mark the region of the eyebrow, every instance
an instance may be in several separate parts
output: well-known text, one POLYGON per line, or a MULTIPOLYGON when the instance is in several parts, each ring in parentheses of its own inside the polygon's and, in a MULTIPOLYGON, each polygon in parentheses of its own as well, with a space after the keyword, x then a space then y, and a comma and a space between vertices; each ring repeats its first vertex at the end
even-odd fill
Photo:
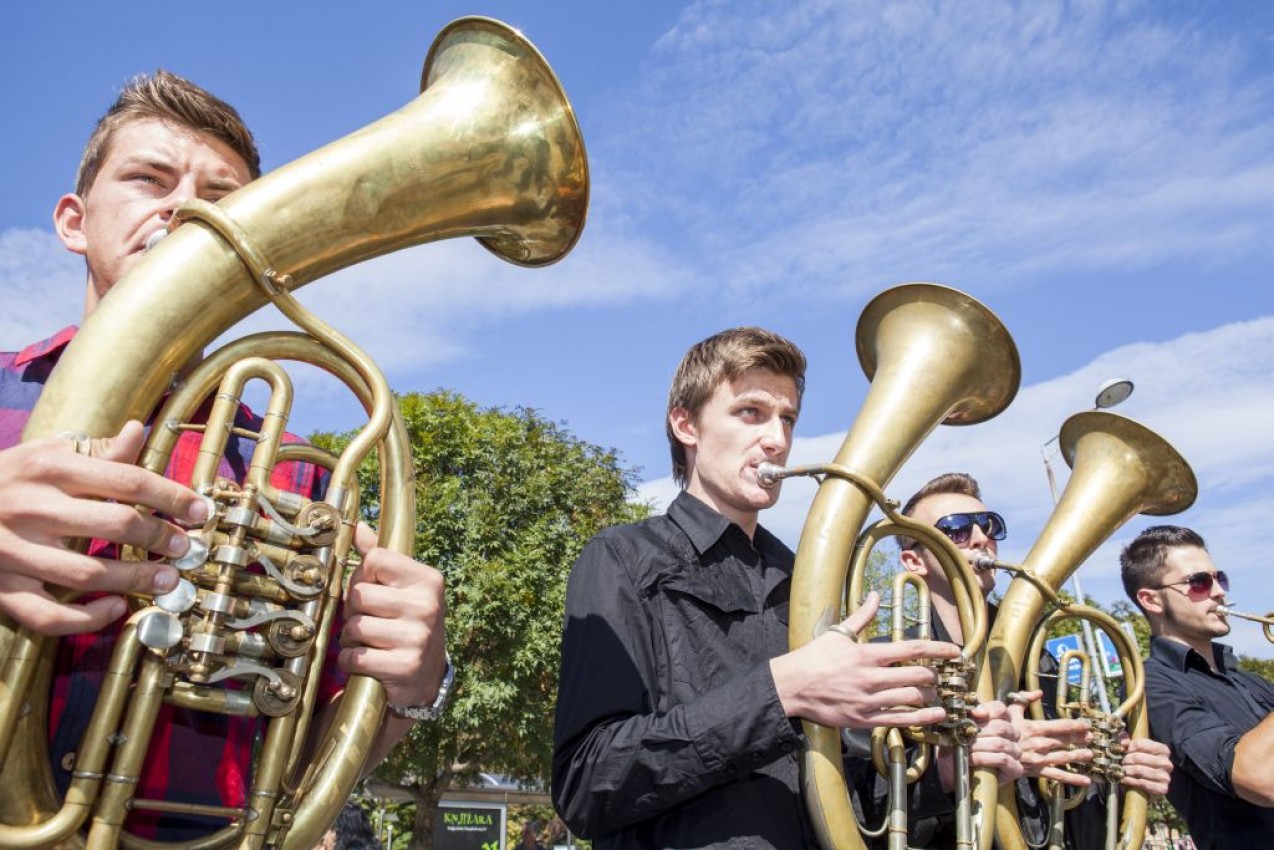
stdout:
POLYGON ((746 392, 736 398, 735 404, 760 404, 777 410, 781 413, 790 412, 793 416, 798 415, 800 410, 799 406, 789 406, 785 403, 777 402, 773 396, 761 390, 754 389, 746 392))
MULTIPOLYGON (((124 156, 120 161, 120 168, 137 167, 146 167, 169 175, 176 174, 179 170, 162 152, 154 150, 142 150, 124 156)), ((245 185, 236 179, 228 178, 217 175, 208 177, 204 187, 208 190, 229 193, 245 185)))

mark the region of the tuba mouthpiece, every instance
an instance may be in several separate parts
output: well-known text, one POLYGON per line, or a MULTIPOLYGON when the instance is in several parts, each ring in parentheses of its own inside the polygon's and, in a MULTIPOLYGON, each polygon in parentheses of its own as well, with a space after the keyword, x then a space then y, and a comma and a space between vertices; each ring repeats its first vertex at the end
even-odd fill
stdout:
POLYGON ((781 481, 784 476, 785 468, 776 464, 768 462, 763 462, 757 466, 757 475, 759 484, 765 488, 769 488, 773 487, 781 481))
POLYGON ((983 572, 996 569, 996 558, 983 550, 973 557, 971 562, 974 569, 983 572))

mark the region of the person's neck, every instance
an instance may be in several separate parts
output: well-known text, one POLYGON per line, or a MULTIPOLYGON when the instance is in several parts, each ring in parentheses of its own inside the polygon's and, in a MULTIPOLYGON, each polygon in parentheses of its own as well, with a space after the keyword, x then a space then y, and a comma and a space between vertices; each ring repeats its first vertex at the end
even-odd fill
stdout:
POLYGON ((1216 670, 1214 645, 1210 636, 1202 638, 1184 635, 1170 630, 1161 630, 1157 636, 1183 644, 1187 646, 1203 657, 1211 669, 1216 670))
POLYGON ((952 642, 959 645, 963 645, 964 637, 957 607, 948 587, 936 589, 930 586, 930 594, 931 616, 940 621, 948 634, 952 642))

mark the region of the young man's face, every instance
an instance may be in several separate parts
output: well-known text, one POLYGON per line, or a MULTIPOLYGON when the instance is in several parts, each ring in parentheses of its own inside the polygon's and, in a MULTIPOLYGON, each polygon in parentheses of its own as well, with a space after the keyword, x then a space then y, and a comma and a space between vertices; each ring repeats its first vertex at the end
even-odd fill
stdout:
MULTIPOLYGON (((921 499, 914 508, 912 519, 934 526, 941 518, 956 514, 984 513, 990 509, 980 500, 964 494, 945 493, 932 495, 921 499)), ((904 563, 923 575, 932 588, 941 589, 949 586, 944 572, 936 559, 925 547, 902 552, 901 558, 904 563)), ((985 552, 994 557, 998 555, 998 545, 996 540, 990 538, 978 524, 973 523, 969 539, 956 545, 971 563, 979 553, 985 552)), ((984 597, 994 589, 996 574, 994 570, 977 570, 976 574, 984 597)))
POLYGON ((68 194, 59 201, 53 217, 60 237, 69 250, 86 256, 89 274, 86 316, 145 252, 147 239, 167 227, 176 208, 194 197, 213 203, 251 180, 248 164, 225 143, 205 134, 156 119, 142 119, 125 124, 115 132, 95 180, 84 197, 68 194))
POLYGON ((687 490, 750 533, 755 525, 757 512, 774 504, 779 494, 779 487, 761 487, 756 468, 763 462, 785 465, 792 443, 792 433, 799 410, 796 384, 791 377, 756 368, 733 380, 719 385, 694 419, 684 408, 675 408, 669 416, 674 434, 686 447, 688 467, 687 490))
POLYGON ((1216 611, 1224 602, 1225 592, 1216 579, 1217 569, 1209 554, 1203 549, 1192 546, 1181 546, 1170 549, 1164 559, 1164 569, 1158 583, 1159 589, 1143 589, 1139 594, 1150 594, 1142 599, 1147 611, 1158 624, 1157 633, 1190 641, 1207 641, 1229 634, 1230 627, 1225 617, 1216 611), (1206 591, 1196 592, 1185 583, 1186 576, 1204 572, 1213 576, 1211 587, 1206 591))

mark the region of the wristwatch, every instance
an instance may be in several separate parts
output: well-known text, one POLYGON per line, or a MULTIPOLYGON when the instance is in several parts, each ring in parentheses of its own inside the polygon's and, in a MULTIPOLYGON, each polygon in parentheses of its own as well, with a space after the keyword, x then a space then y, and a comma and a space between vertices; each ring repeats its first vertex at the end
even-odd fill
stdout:
POLYGON ((401 706, 393 704, 386 705, 390 712, 399 717, 418 721, 420 720, 435 721, 442 715, 449 699, 455 676, 454 667, 448 653, 445 657, 445 669, 442 681, 433 703, 429 705, 421 705, 401 706))

